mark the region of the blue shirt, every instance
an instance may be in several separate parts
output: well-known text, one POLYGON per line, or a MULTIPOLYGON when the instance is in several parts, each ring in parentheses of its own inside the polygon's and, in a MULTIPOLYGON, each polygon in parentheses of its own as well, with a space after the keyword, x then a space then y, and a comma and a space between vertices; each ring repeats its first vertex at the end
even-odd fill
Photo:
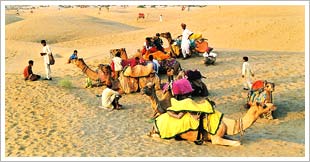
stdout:
POLYGON ((73 59, 77 59, 77 55, 73 53, 70 57, 69 59, 72 60, 73 59))

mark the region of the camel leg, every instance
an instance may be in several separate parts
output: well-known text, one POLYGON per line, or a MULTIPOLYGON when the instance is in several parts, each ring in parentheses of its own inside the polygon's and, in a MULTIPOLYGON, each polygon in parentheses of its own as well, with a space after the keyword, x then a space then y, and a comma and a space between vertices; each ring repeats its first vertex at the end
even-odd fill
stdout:
POLYGON ((160 137, 157 131, 156 130, 155 126, 153 126, 150 132, 147 134, 149 137, 160 138, 160 137))
POLYGON ((223 120, 222 123, 221 123, 217 132, 216 135, 211 135, 211 143, 213 144, 224 145, 233 146, 237 146, 241 145, 240 141, 236 141, 222 138, 227 134, 227 125, 223 123, 223 120))
POLYGON ((237 141, 225 139, 221 137, 214 135, 215 136, 211 136, 211 140, 212 144, 224 145, 233 146, 239 146, 241 145, 240 141, 237 141))

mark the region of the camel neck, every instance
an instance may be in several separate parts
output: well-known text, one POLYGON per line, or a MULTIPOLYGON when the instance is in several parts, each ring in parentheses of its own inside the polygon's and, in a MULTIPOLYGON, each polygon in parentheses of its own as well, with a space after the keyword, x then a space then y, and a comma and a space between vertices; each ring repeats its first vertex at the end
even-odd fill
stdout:
POLYGON ((238 131, 239 129, 238 133, 242 132, 241 131, 240 125, 241 127, 242 125, 242 129, 243 131, 251 126, 259 117, 259 113, 257 113, 257 110, 256 112, 254 108, 251 109, 251 107, 247 112, 241 119, 241 123, 242 122, 241 124, 239 119, 238 128, 239 126, 238 131))
POLYGON ((150 98, 152 103, 152 107, 154 110, 158 110, 159 107, 161 107, 159 100, 156 94, 156 92, 154 92, 151 96, 150 94, 150 98))

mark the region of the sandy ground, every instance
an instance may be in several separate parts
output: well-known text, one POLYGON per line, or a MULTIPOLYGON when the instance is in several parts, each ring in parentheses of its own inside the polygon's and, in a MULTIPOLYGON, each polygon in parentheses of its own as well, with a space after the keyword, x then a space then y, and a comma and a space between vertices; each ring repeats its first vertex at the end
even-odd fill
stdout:
MULTIPOLYGON (((304 10, 303 6, 221 6, 193 7, 188 11, 181 11, 180 7, 139 8, 132 6, 125 8, 118 6, 111 7, 109 12, 103 8, 99 13, 98 8, 80 8, 60 9, 53 7, 35 9, 33 14, 28 10, 20 11, 19 19, 12 15, 5 28, 5 157, 171 157, 305 157, 305 91, 304 10), (128 55, 133 55, 137 49, 142 47, 145 36, 152 36, 156 33, 171 31, 173 38, 182 33, 180 22, 186 23, 189 29, 204 36, 219 55, 215 65, 211 66, 204 66, 201 57, 193 57, 187 60, 179 60, 184 69, 198 69, 208 78, 203 80, 207 85, 210 92, 210 98, 217 103, 217 109, 224 113, 226 117, 237 119, 246 112, 242 107, 246 100, 246 92, 242 90, 241 66, 243 56, 247 55, 254 68, 255 74, 253 80, 264 79, 275 83, 274 102, 278 107, 275 120, 260 119, 250 128, 246 132, 240 147, 232 147, 213 145, 209 143, 199 146, 191 142, 148 138, 146 135, 151 128, 152 124, 147 122, 152 112, 149 98, 138 93, 124 95, 120 101, 124 106, 125 110, 115 111, 108 111, 98 108, 99 102, 95 95, 101 93, 104 87, 100 87, 88 89, 84 88, 85 75, 74 64, 66 64, 67 59, 75 49, 90 67, 94 68, 100 63, 110 63, 109 50, 113 48, 126 48, 128 55), (22 71, 30 58, 35 61, 33 72, 44 76, 43 58, 39 55, 42 48, 39 40, 46 39, 56 57, 56 64, 51 67, 53 80, 31 82, 23 80, 22 71), (59 83, 64 79, 68 80, 74 85, 70 88, 62 87, 59 83), (140 11, 146 14, 146 19, 135 19, 140 11), (159 22, 159 14, 163 14, 163 22, 159 22)), ((15 11, 6 10, 6 14, 14 14, 15 11)), ((167 76, 161 76, 163 83, 167 76)), ((236 135, 233 139, 240 139, 236 135)))

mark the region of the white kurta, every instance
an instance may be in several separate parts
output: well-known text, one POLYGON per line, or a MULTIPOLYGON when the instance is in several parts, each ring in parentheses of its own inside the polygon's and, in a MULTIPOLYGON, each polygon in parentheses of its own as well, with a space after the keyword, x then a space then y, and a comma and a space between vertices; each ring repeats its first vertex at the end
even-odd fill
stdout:
POLYGON ((246 88, 250 89, 252 87, 251 76, 253 73, 251 69, 250 64, 248 62, 244 62, 242 66, 242 75, 244 75, 244 81, 243 85, 244 83, 244 88, 246 88))
POLYGON ((123 67, 122 66, 122 59, 119 57, 115 57, 111 60, 114 62, 114 70, 117 71, 121 71, 123 67))
POLYGON ((114 107, 112 103, 117 95, 119 95, 119 93, 118 92, 113 90, 109 88, 105 88, 102 93, 102 107, 108 109, 113 109, 114 107))
POLYGON ((46 77, 47 79, 51 78, 50 74, 51 74, 50 64, 49 57, 48 55, 52 54, 51 48, 47 45, 45 45, 44 47, 43 45, 42 52, 42 53, 46 53, 47 54, 43 56, 44 58, 44 64, 46 73, 46 77))
POLYGON ((191 30, 186 29, 184 31, 183 29, 182 38, 181 47, 183 56, 186 57, 186 54, 189 54, 190 50, 189 52, 190 45, 190 43, 189 36, 194 32, 189 31, 191 30))
POLYGON ((50 46, 47 45, 42 48, 42 53, 46 53, 47 54, 43 56, 44 58, 44 63, 46 64, 50 64, 48 55, 52 54, 52 52, 50 46))

